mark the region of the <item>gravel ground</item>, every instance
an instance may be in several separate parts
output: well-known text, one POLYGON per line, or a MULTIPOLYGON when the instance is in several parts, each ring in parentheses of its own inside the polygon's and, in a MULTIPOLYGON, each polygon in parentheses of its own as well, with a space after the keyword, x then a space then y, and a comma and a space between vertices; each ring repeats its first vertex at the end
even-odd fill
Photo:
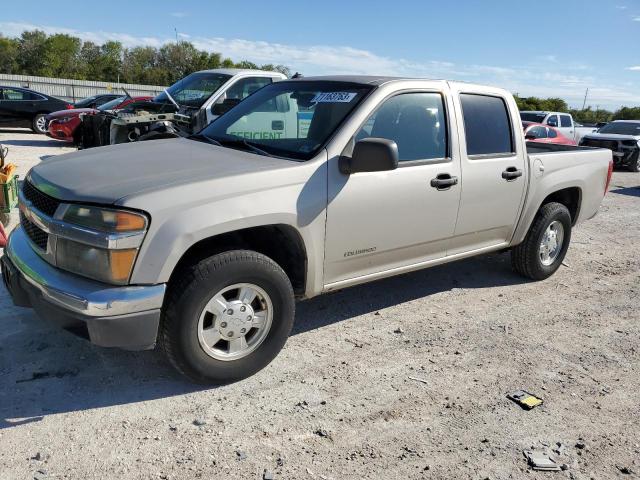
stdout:
MULTIPOLYGON (((534 284, 512 273, 507 254, 488 255, 333 293, 298 305, 295 330, 280 356, 268 367, 248 380, 217 388, 194 388, 176 375, 157 352, 134 353, 98 348, 50 326, 27 309, 14 308, 5 290, 0 288, 0 479, 52 478, 87 479, 122 478, 165 478, 286 479, 551 478, 595 479, 640 478, 639 351, 640 258, 636 255, 640 241, 640 174, 617 172, 599 215, 576 229, 565 264, 552 278, 534 284), (558 473, 529 471, 523 449, 545 450, 567 469, 558 473), (523 388, 544 397, 543 405, 527 412, 505 398, 509 391, 523 388)), ((12 148, 11 158, 23 168, 66 150, 43 137, 3 130, 0 139, 12 148)))

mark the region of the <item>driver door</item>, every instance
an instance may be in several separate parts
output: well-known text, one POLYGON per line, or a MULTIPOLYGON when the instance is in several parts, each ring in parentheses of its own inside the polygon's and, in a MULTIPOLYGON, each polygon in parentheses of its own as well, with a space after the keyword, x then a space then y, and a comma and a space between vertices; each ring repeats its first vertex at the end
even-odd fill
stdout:
POLYGON ((409 266, 444 257, 450 238, 454 233, 460 196, 460 164, 458 152, 451 145, 448 112, 452 111, 443 93, 430 91, 401 93, 387 99, 368 119, 354 137, 354 141, 369 137, 387 138, 396 142, 399 152, 399 165, 396 170, 381 172, 363 172, 345 175, 336 168, 330 170, 325 250, 325 287, 330 289, 332 284, 409 266), (458 183, 447 188, 438 188, 430 184, 433 179, 446 177, 456 179, 458 183))

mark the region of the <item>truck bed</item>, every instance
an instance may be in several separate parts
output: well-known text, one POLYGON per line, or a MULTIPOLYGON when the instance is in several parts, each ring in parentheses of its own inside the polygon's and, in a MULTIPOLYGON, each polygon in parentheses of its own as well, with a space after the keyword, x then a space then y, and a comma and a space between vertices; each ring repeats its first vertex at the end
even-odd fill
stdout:
POLYGON ((568 145, 550 144, 538 142, 526 142, 527 152, 529 154, 538 154, 560 152, 567 152, 578 151, 593 150, 593 147, 576 146, 568 145))

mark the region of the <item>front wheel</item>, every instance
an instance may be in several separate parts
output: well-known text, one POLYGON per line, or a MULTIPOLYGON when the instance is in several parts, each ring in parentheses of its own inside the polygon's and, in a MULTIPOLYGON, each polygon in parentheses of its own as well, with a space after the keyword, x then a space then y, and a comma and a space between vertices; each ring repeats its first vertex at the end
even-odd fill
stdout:
POLYGON ((32 125, 32 129, 34 133, 41 134, 46 134, 46 114, 38 114, 33 118, 32 125))
POLYGON ((295 308, 293 289, 287 276, 280 266, 268 257, 253 251, 235 250, 212 256, 182 270, 169 287, 168 297, 163 313, 160 332, 162 345, 169 360, 177 370, 196 383, 209 384, 224 383, 248 377, 266 366, 275 358, 286 342, 293 324, 295 308))
POLYGON ((534 280, 543 280, 552 275, 560 266, 566 254, 570 241, 572 224, 570 213, 565 205, 553 202, 542 206, 538 212, 523 242, 512 249, 511 254, 512 265, 515 271, 534 280))

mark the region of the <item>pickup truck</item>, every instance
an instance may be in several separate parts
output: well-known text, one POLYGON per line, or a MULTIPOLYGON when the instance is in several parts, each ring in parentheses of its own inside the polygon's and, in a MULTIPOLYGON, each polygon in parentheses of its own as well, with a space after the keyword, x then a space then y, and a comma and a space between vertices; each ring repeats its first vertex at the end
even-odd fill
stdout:
POLYGON ((594 147, 611 149, 613 153, 614 167, 625 167, 633 172, 640 172, 640 120, 616 120, 605 125, 596 132, 584 136, 580 141, 580 145, 594 147))
POLYGON ((586 127, 575 122, 571 114, 559 112, 539 111, 520 111, 521 121, 535 122, 553 127, 566 137, 578 143, 583 136, 596 131, 597 127, 586 127))
POLYGON ((34 308, 38 314, 89 338, 97 346, 147 350, 159 343, 176 369, 197 383, 220 383, 245 378, 266 366, 283 347, 294 323, 295 299, 306 299, 353 285, 490 252, 510 250, 513 268, 525 277, 542 281, 558 269, 569 246, 573 226, 596 215, 612 175, 611 150, 525 143, 517 106, 511 94, 501 89, 462 83, 378 77, 338 76, 287 80, 265 86, 192 137, 116 145, 62 155, 34 167, 27 175, 19 195, 21 225, 12 232, 2 262, 3 279, 16 305, 34 308), (294 112, 298 128, 283 128, 283 117, 294 112))
POLYGON ((135 102, 116 112, 104 109, 96 115, 81 115, 82 122, 77 137, 79 146, 84 149, 104 145, 124 143, 161 137, 186 135, 199 131, 219 116, 262 87, 287 78, 284 74, 273 71, 229 68, 197 71, 178 81, 151 100, 135 102))

